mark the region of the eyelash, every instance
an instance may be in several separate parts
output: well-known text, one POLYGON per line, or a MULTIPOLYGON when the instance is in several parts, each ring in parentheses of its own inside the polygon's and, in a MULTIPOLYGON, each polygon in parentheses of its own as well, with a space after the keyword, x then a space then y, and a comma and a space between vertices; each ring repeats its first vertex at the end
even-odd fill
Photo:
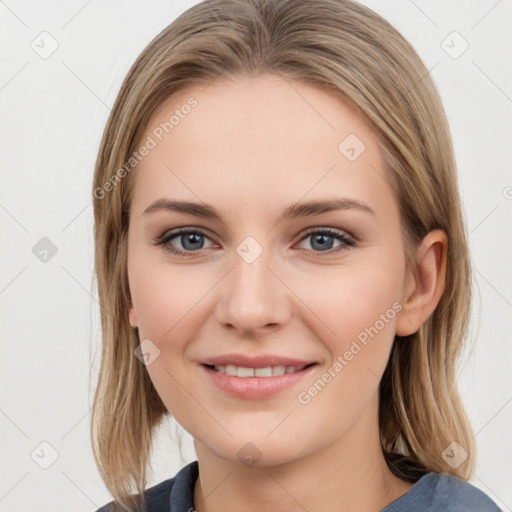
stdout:
MULTIPOLYGON (((315 234, 327 235, 337 239, 343 243, 336 248, 323 251, 312 251, 316 257, 326 254, 332 255, 334 253, 349 250, 357 244, 352 237, 347 236, 344 232, 331 228, 312 228, 304 234, 304 236, 298 241, 300 242, 315 234)), ((176 249, 170 246, 170 243, 173 239, 185 234, 197 234, 209 238, 205 233, 198 229, 186 228, 179 228, 169 233, 168 230, 155 240, 155 245, 160 246, 165 250, 175 255, 186 257, 195 257, 201 249, 193 251, 184 251, 176 249)))

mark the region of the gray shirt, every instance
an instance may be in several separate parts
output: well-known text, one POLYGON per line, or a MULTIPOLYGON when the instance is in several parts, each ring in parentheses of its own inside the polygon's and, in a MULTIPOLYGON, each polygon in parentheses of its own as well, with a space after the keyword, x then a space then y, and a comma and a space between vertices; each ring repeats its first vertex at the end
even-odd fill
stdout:
MULTIPOLYGON (((403 495, 384 508, 379 512, 503 512, 484 492, 462 479, 445 473, 436 473, 432 472, 424 475, 403 495)), ((145 491, 146 505, 144 512, 194 512, 194 488, 198 475, 198 462, 194 461, 181 469, 174 478, 168 479, 150 488, 145 491)), ((111 512, 110 503, 95 512, 111 512)))

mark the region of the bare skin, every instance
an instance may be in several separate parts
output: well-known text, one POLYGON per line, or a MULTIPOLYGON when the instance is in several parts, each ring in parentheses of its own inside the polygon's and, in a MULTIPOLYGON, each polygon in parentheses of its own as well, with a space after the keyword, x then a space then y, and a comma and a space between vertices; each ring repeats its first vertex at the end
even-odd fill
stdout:
POLYGON ((378 386, 396 334, 403 336, 415 332, 434 310, 444 290, 447 239, 439 229, 428 234, 416 251, 417 276, 406 269, 398 205, 388 181, 381 151, 366 122, 340 98, 309 85, 285 81, 271 74, 252 78, 218 79, 209 85, 190 86, 166 101, 152 117, 143 140, 193 96, 198 103, 144 158, 136 170, 128 239, 128 274, 132 301, 129 316, 131 326, 138 327, 141 340, 150 339, 160 353, 146 369, 169 412, 194 438, 200 474, 195 486, 194 501, 197 512, 272 511, 378 511, 407 492, 412 485, 394 476, 387 467, 380 446, 378 418, 378 386), (213 384, 201 363, 206 358, 230 353, 288 355, 316 363, 307 377, 271 397, 253 400, 230 396, 213 384), (352 207, 301 217, 283 217, 282 211, 295 203, 342 198, 363 203, 373 211, 352 207), (164 209, 144 214, 149 205, 162 198, 212 205, 221 219, 201 217, 164 209), (250 236, 263 251, 249 264, 236 249, 250 236), (181 227, 192 227, 196 234, 192 251, 186 236, 167 236, 181 227), (331 379, 321 390, 309 391, 331 368, 331 379), (193 255, 176 255, 154 241, 166 235, 166 246, 193 255), (250 449, 257 464, 248 466, 239 455, 250 449), (376 331, 361 344, 361 333, 373 326, 376 331), (348 153, 338 145, 350 134, 348 153), (339 371, 332 369, 341 356, 345 362, 339 371), (336 230, 320 240, 324 228, 336 230), (350 356, 354 340, 361 350, 350 356))

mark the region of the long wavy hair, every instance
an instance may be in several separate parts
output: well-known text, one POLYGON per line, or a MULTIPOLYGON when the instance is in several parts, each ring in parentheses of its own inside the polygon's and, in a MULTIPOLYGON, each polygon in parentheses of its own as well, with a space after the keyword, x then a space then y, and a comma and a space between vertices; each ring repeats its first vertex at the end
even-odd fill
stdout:
POLYGON ((220 76, 253 76, 266 71, 340 94, 369 122, 380 145, 400 208, 403 239, 408 265, 412 265, 414 248, 431 229, 443 229, 449 238, 445 290, 435 311, 412 336, 396 337, 380 385, 379 419, 382 449, 390 470, 402 479, 413 482, 426 472, 447 472, 468 480, 475 464, 475 447, 470 425, 457 388, 456 363, 465 339, 471 307, 471 266, 450 133, 443 106, 430 74, 412 46, 387 21, 366 7, 349 0, 208 0, 191 7, 158 34, 141 53, 125 77, 104 131, 96 162, 93 183, 95 266, 101 314, 102 340, 100 371, 94 398, 91 426, 93 453, 102 478, 120 508, 127 510, 138 505, 147 483, 147 471, 156 429, 169 414, 151 382, 146 369, 133 354, 140 342, 137 329, 130 328, 128 314, 130 299, 127 272, 127 237, 134 172, 125 165, 138 147, 152 114, 169 96, 193 83, 206 83, 220 76), (445 451, 455 441, 469 454, 457 468, 447 462, 445 451))

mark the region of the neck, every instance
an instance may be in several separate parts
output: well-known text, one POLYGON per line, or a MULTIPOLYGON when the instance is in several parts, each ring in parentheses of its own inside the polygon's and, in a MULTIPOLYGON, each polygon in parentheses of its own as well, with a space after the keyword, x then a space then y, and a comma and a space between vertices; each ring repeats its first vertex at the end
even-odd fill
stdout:
POLYGON ((377 416, 370 407, 355 425, 341 438, 321 450, 291 462, 279 465, 246 467, 218 457, 200 442, 195 443, 199 466, 199 475, 194 492, 194 505, 197 512, 238 512, 242 510, 250 512, 265 510, 301 512, 314 510, 318 512, 347 512, 351 511, 366 512, 378 512, 409 490, 412 484, 395 477, 387 467, 381 448, 377 416))

